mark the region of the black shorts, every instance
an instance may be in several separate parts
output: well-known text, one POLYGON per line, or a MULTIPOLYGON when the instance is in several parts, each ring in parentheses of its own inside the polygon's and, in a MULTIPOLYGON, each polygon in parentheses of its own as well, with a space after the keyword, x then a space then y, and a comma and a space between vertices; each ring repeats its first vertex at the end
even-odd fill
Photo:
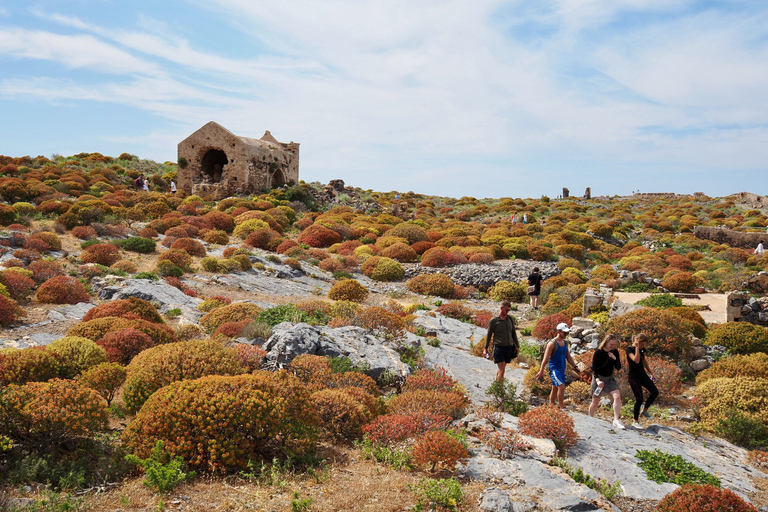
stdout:
POLYGON ((518 349, 513 345, 509 346, 494 346, 493 356, 494 362, 497 364, 501 362, 510 363, 517 355, 518 349))

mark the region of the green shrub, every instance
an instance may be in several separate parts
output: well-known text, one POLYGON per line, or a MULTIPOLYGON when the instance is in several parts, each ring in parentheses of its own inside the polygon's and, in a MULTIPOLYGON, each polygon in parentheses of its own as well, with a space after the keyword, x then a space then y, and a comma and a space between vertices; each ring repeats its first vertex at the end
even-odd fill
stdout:
POLYGON ((267 324, 272 327, 273 327, 283 322, 300 323, 309 321, 309 317, 306 313, 298 309, 292 304, 273 307, 260 312, 256 320, 261 323, 267 324))
POLYGON ((404 274, 404 269, 400 263, 393 259, 381 256, 372 256, 365 261, 361 267, 362 272, 367 276, 377 281, 394 281, 402 278, 404 274))
POLYGON ((509 281, 499 281, 489 289, 488 293, 495 301, 508 301, 516 303, 521 303, 526 301, 527 291, 527 286, 509 281))
POLYGON ((62 366, 62 375, 71 378, 75 377, 92 367, 108 361, 106 351, 94 342, 86 338, 68 336, 53 341, 46 349, 59 356, 62 366))
POLYGON ((747 354, 757 352, 768 353, 768 329, 763 327, 746 322, 728 322, 712 329, 706 341, 707 345, 721 345, 726 347, 731 353, 740 354, 747 354))
POLYGON ((126 455, 126 460, 141 467, 144 470, 145 476, 143 484, 159 493, 166 493, 172 490, 176 485, 185 480, 195 476, 195 472, 184 472, 183 469, 185 465, 181 457, 170 457, 166 451, 162 440, 158 440, 149 457, 144 460, 131 454, 126 455))
POLYGON ((156 243, 152 238, 134 237, 128 237, 130 238, 119 240, 111 240, 111 243, 125 250, 145 254, 149 254, 154 252, 156 248, 156 243))
POLYGON ((208 375, 236 375, 243 372, 237 354, 232 350, 215 341, 200 340, 194 341, 173 343, 157 346, 144 351, 135 357, 127 367, 126 383, 123 392, 123 400, 128 410, 138 411, 150 395, 162 387, 177 381, 194 379, 208 375))
POLYGON ((33 347, 24 349, 7 349, 0 351, 0 387, 12 384, 22 385, 28 382, 46 381, 60 376, 62 363, 59 356, 40 347, 33 347))
POLYGON ((124 367, 117 363, 105 362, 92 367, 86 370, 78 377, 78 381, 84 386, 94 390, 107 401, 107 405, 110 405, 118 388, 125 382, 126 376, 126 371, 124 367))
POLYGON ((663 294, 652 294, 648 297, 637 302, 636 304, 643 306, 661 309, 678 308, 683 306, 682 300, 671 295, 665 293, 663 294))
POLYGON ((640 459, 639 465, 645 472, 649 480, 659 483, 668 482, 680 485, 689 484, 708 484, 720 487, 720 479, 706 472, 678 455, 673 455, 656 449, 652 450, 637 450, 635 457, 640 459))

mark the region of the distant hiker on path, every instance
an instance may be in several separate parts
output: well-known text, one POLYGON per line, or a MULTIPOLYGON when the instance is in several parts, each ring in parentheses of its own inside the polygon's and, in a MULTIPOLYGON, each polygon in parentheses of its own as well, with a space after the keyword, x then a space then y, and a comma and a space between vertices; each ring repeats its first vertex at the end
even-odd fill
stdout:
POLYGON ((503 382, 506 365, 519 355, 519 343, 515 328, 514 320, 509 313, 511 306, 510 302, 506 301, 501 303, 499 316, 492 319, 489 323, 483 354, 485 358, 489 357, 488 349, 493 338, 493 360, 497 365, 497 371, 496 380, 503 382))
POLYGON ((647 336, 643 333, 639 333, 633 337, 633 346, 628 348, 626 351, 628 359, 629 371, 628 379, 630 387, 635 397, 635 403, 633 411, 634 417, 633 427, 641 429, 643 428, 639 421, 640 410, 643 403, 643 388, 647 389, 650 393, 644 405, 642 412, 643 416, 650 419, 651 416, 648 410, 659 394, 658 390, 654 383, 655 379, 645 356, 645 348, 647 344, 647 336))
POLYGON ((527 278, 529 287, 527 292, 530 297, 530 304, 533 309, 538 309, 538 303, 541 290, 541 286, 542 278, 539 267, 535 267, 532 272, 527 278))
POLYGON ((537 379, 543 380, 544 370, 548 365, 549 374, 552 381, 552 389, 550 395, 550 403, 554 406, 557 400, 558 405, 561 410, 564 406, 565 376, 566 365, 569 361, 573 367, 577 368, 576 363, 570 353, 565 338, 570 329, 567 323, 561 323, 556 326, 557 333, 556 337, 547 344, 540 369, 536 376, 537 379))
POLYGON ((605 394, 610 394, 613 398, 613 411, 614 415, 613 426, 621 430, 626 429, 620 420, 621 414, 621 392, 613 374, 614 370, 621 370, 620 354, 617 348, 618 342, 615 336, 608 334, 594 353, 591 368, 593 373, 591 386, 592 400, 589 409, 589 416, 594 417, 601 398, 605 394))
POLYGON ((146 192, 150 191, 149 190, 149 185, 148 178, 145 178, 143 184, 143 190, 146 192))
POLYGON ((174 180, 171 180, 170 185, 170 190, 171 194, 175 194, 177 192, 177 188, 174 180))
POLYGON ((134 182, 136 190, 140 190, 143 188, 144 176, 145 175, 141 174, 136 179, 134 182))
POLYGON ((761 256, 764 254, 764 248, 762 242, 760 242, 757 247, 754 251, 754 254, 758 254, 756 255, 761 256))

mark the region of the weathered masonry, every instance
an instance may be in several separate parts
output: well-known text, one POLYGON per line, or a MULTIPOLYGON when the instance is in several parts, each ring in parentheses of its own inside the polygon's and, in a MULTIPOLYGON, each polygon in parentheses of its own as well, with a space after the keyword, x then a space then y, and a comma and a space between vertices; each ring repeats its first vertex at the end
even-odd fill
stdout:
POLYGON ((238 136, 212 120, 178 144, 178 188, 188 193, 216 200, 236 195, 243 195, 298 182, 299 178, 299 143, 279 143, 268 131, 259 139, 238 136))

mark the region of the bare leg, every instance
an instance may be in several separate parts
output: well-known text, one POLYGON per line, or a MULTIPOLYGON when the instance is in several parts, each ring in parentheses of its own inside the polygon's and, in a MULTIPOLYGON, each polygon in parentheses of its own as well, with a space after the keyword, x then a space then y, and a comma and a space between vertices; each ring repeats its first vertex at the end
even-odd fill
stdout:
POLYGON ((619 390, 615 390, 611 393, 614 399, 613 403, 614 420, 620 420, 621 414, 621 395, 619 390))
POLYGON ((565 384, 558 386, 557 391, 557 397, 560 410, 564 408, 564 398, 565 384))
POLYGON ((601 397, 599 396, 594 396, 593 394, 591 405, 590 403, 589 411, 589 415, 590 417, 594 417, 601 397))
POLYGON ((497 364, 498 368, 497 370, 496 379, 498 381, 502 381, 503 383, 505 372, 506 362, 502 361, 497 364))
POLYGON ((550 404, 553 406, 557 405, 556 404, 558 391, 558 387, 553 385, 552 388, 550 395, 550 404))

